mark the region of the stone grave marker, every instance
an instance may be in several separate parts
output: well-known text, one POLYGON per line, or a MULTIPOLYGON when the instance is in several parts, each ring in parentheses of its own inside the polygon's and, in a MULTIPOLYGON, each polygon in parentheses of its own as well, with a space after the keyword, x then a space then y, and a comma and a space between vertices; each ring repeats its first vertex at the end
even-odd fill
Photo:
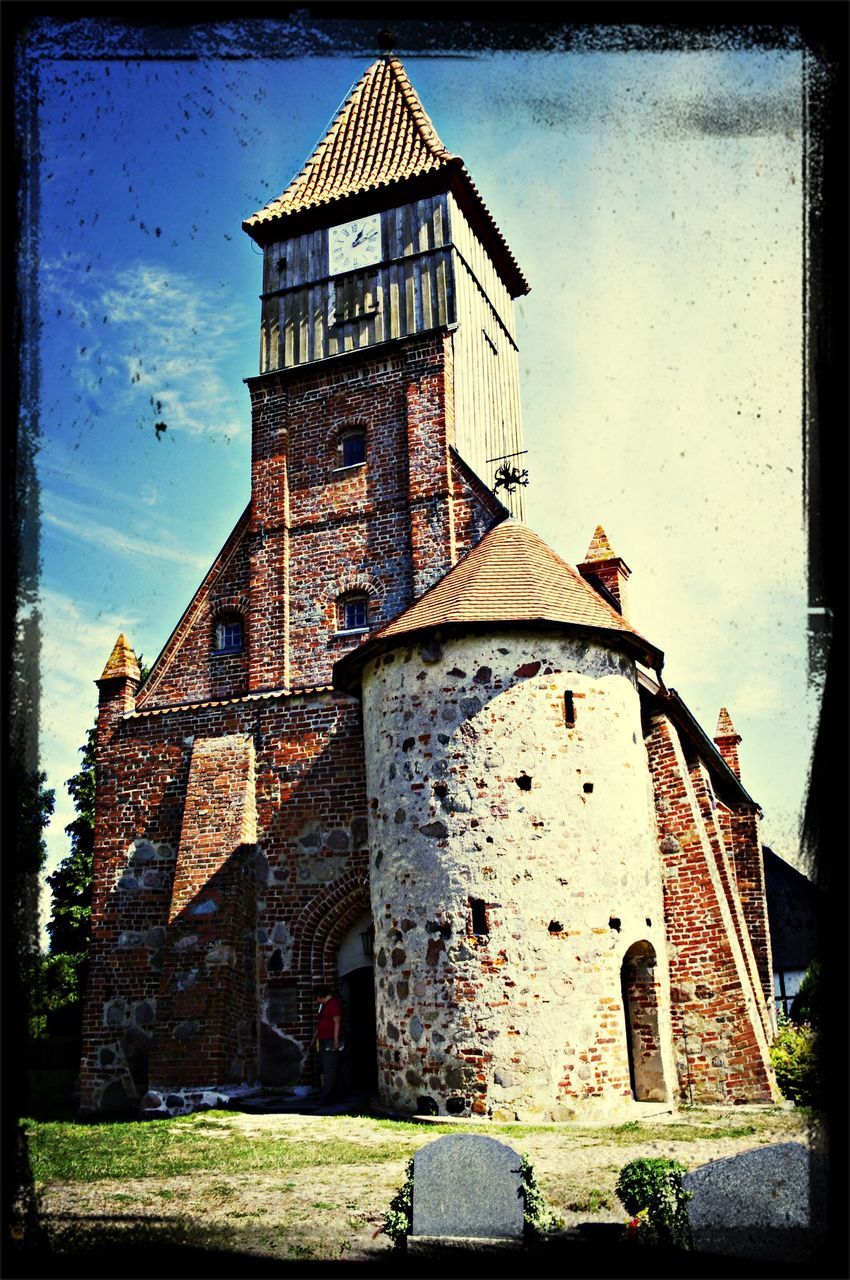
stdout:
POLYGON ((413 1217, 407 1248, 426 1248, 451 1243, 521 1245, 523 1237, 523 1200, 520 1193, 521 1157, 516 1151, 492 1138, 476 1134, 452 1134, 438 1139, 419 1150, 414 1157, 413 1217))
POLYGON ((809 1151, 799 1143, 774 1144, 709 1163, 694 1170, 682 1179, 684 1188, 694 1194, 687 1207, 694 1249, 703 1252, 788 1262, 806 1259, 817 1245, 820 1232, 811 1212, 809 1151))

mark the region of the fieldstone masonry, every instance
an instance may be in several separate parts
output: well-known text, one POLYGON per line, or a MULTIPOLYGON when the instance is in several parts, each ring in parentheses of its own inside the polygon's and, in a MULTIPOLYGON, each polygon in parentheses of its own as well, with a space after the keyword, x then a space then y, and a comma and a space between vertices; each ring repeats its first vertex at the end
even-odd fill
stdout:
POLYGON ((646 1049, 653 1073, 652 1096, 670 1099, 674 1081, 660 863, 633 662, 601 645, 562 636, 506 631, 390 649, 364 672, 364 713, 377 980, 379 1070, 383 1095, 394 1108, 520 1120, 567 1118, 583 1098, 631 1099, 627 1029, 622 1009, 621 976, 625 955, 642 943, 656 968, 648 989, 661 1032, 646 1049), (564 724, 564 688, 572 691, 576 722, 564 724))

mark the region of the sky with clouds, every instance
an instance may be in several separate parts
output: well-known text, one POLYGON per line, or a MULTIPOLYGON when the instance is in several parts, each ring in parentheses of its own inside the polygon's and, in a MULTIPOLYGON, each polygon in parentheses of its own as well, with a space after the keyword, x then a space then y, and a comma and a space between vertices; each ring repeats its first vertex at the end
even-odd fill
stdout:
MULTIPOLYGON (((666 653, 665 675, 711 735, 724 704, 740 732, 744 783, 765 809, 765 840, 793 861, 817 704, 806 668, 806 577, 802 466, 802 55, 792 50, 735 49, 656 53, 483 51, 470 56, 404 56, 405 65, 443 141, 464 159, 532 286, 518 309, 529 523, 571 564, 581 560, 598 522, 629 565, 632 621, 666 653)), ((48 838, 50 868, 68 851, 63 826, 74 816, 64 786, 95 713, 97 679, 120 629, 149 663, 156 656, 249 498, 250 416, 244 378, 258 371, 260 257, 240 222, 285 188, 372 55, 320 54, 229 61, 211 53, 194 61, 58 58, 47 47, 37 61, 37 263, 33 276, 41 321, 39 392, 43 649, 41 755, 58 803, 48 838)))

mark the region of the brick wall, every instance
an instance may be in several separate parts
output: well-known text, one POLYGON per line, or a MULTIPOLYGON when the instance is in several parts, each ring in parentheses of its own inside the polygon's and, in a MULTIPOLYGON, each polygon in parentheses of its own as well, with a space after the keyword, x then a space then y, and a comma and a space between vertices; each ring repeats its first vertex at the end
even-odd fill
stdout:
POLYGON ((335 976, 335 945, 368 901, 364 773, 359 704, 340 695, 318 694, 250 700, 123 716, 114 700, 105 710, 99 750, 91 973, 84 1031, 81 1106, 88 1111, 139 1100, 148 1088, 151 1056, 162 1092, 190 1079, 196 1084, 222 1084, 233 1077, 235 1060, 244 1078, 266 1074, 272 1084, 310 1080, 309 1044, 314 1028, 313 982, 335 976), (219 844, 203 845, 235 784, 232 763, 215 768, 217 744, 248 735, 254 745, 255 857, 219 824, 219 844), (221 1003, 235 1000, 229 1042, 217 1035, 172 1039, 177 1024, 195 1019, 188 1005, 204 996, 204 1023, 226 1024, 221 1003), (184 989, 175 1003, 177 977, 194 969, 211 980, 194 995, 184 989), (190 781, 195 744, 204 740, 207 767, 190 781), (177 963, 181 937, 195 934, 190 963, 177 963), (249 1000, 242 980, 255 965, 255 995, 249 1000), (195 866, 196 857, 206 861, 209 880, 195 866), (192 912, 211 899, 218 909, 192 912), (220 905, 229 904, 222 930, 220 905))
POLYGON ((681 1097, 696 1102, 743 1102, 770 1101, 776 1093, 759 1006, 760 993, 754 991, 700 811, 681 744, 672 723, 662 714, 654 717, 647 745, 654 786, 664 877, 664 907, 670 969, 672 1023, 681 1097))

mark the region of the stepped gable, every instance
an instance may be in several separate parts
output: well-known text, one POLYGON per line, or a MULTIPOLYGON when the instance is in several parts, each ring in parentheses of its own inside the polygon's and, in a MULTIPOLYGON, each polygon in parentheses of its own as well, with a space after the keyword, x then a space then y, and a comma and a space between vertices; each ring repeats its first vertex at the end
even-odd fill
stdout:
POLYGON ((430 175, 445 173, 447 184, 460 177, 458 195, 470 200, 508 271, 514 296, 528 292, 528 286, 507 244, 460 157, 444 146, 398 58, 384 57, 371 64, 349 94, 305 165, 280 195, 244 221, 241 227, 260 244, 285 234, 279 223, 284 219, 360 195, 430 175))
POLYGON ((491 529, 465 557, 411 606, 334 666, 334 684, 348 691, 356 689, 364 663, 396 637, 439 628, 521 622, 576 627, 593 632, 615 633, 625 648, 646 665, 660 669, 664 655, 629 624, 530 528, 510 518, 491 529))

